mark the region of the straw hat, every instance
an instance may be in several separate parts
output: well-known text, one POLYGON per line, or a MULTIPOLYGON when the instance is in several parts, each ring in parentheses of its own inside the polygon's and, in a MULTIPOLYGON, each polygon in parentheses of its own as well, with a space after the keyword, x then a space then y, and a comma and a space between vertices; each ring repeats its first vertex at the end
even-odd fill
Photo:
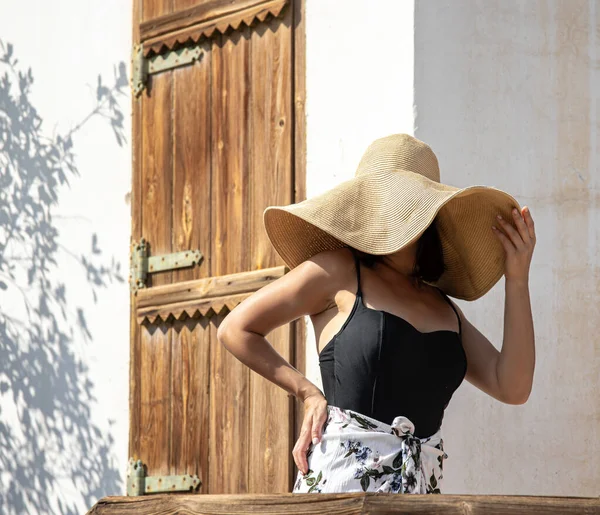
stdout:
POLYGON ((369 254, 382 255, 393 253, 417 240, 435 218, 442 246, 445 270, 438 282, 434 284, 447 294, 459 299, 474 300, 482 296, 502 277, 504 270, 504 250, 491 228, 499 214, 512 222, 511 209, 520 206, 515 199, 506 193, 492 187, 474 186, 462 189, 440 183, 438 160, 429 146, 410 135, 398 134, 378 139, 369 146, 359 165, 354 178, 344 182, 324 193, 304 201, 286 206, 270 206, 262 213, 268 237, 279 255, 289 267, 293 268, 319 252, 349 246, 369 254))

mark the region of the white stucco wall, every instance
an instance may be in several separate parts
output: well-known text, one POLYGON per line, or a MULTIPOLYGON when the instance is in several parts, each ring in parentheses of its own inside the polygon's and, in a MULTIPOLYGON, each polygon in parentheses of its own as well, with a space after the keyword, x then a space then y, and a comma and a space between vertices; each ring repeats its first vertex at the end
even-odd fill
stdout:
MULTIPOLYGON (((440 159, 442 180, 453 185, 485 184, 505 189, 533 210, 539 236, 530 281, 537 340, 537 365, 534 390, 528 403, 522 406, 504 406, 465 382, 448 407, 444 423, 445 443, 450 457, 445 463, 445 493, 480 493, 597 496, 600 477, 600 394, 600 350, 597 325, 599 319, 598 180, 600 68, 600 7, 592 0, 522 2, 514 0, 455 0, 391 2, 348 1, 341 10, 337 1, 307 1, 307 196, 314 195, 352 176, 366 145, 377 137, 394 132, 409 132, 431 144, 440 159)), ((469 319, 500 348, 502 337, 504 286, 503 279, 487 296, 473 303, 459 302, 469 319)), ((321 387, 314 337, 309 326, 307 346, 308 378, 321 387)))
POLYGON ((8 92, 0 87, 0 128, 4 118, 8 133, 0 133, 0 177, 12 174, 13 182, 0 205, 0 244, 9 243, 2 256, 14 266, 13 275, 0 265, 0 326, 8 324, 0 334, 0 441, 0 513, 84 513, 100 496, 124 493, 128 435, 129 300, 127 283, 130 209, 127 199, 131 181, 130 100, 127 79, 131 34, 131 5, 118 0, 99 2, 26 0, 0 3, 0 41, 13 46, 14 67, 0 62, 0 77, 7 71, 12 96, 20 108, 31 103, 42 123, 39 128, 8 109, 8 92), (34 81, 29 91, 19 98, 17 72, 29 70, 34 81), (12 223, 20 234, 25 219, 33 231, 20 242, 9 234, 12 223), (47 259, 45 272, 37 268, 28 275, 33 254, 47 259), (65 137, 72 130, 72 148, 61 151, 57 136, 65 137), (61 168, 68 183, 53 184, 61 168), (46 153, 51 149, 65 155, 58 160, 46 153), (22 213, 9 221, 7 211, 22 213), (34 144, 44 145, 43 151, 36 152, 34 144), (25 149, 17 162, 17 148, 25 149), (27 199, 28 195, 34 208, 26 208, 27 199), (67 167, 69 158, 77 174, 67 167), (56 194, 56 203, 46 196, 56 194), (38 193, 41 185, 48 193, 38 193))
MULTIPOLYGON (((416 135, 432 144, 441 159, 442 179, 459 186, 477 183, 497 186, 514 194, 521 204, 529 204, 537 225, 538 243, 532 266, 530 282, 537 340, 537 366, 533 392, 527 404, 518 407, 504 406, 468 385, 460 389, 452 404, 445 424, 449 453, 446 489, 453 492, 575 495, 599 495, 600 467, 597 457, 600 453, 600 346, 598 336, 600 277, 598 175, 600 134, 598 128, 600 109, 600 6, 594 0, 546 1, 537 2, 460 0, 433 2, 417 0, 415 11, 415 67, 416 135)), ((467 315, 498 347, 502 342, 503 281, 489 295, 472 304, 461 303, 467 315)))
MULTIPOLYGON (((351 0, 342 3, 338 0, 306 0, 306 93, 307 196, 316 195, 353 176, 364 150, 373 140, 388 134, 400 132, 413 133, 413 27, 414 17, 412 1, 384 0, 351 0)), ((322 388, 313 328, 307 320, 307 377, 322 388)))

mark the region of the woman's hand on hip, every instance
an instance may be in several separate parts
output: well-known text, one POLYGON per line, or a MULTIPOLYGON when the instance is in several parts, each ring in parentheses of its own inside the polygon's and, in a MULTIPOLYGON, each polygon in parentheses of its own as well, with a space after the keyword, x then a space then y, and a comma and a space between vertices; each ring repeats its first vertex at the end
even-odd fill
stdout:
POLYGON ((323 427, 327 419, 327 400, 320 391, 311 394, 304 398, 304 417, 299 437, 295 445, 292 453, 297 467, 305 475, 308 471, 307 451, 311 443, 317 444, 321 439, 323 427))
POLYGON ((514 208, 512 214, 516 229, 507 221, 502 218, 498 215, 498 223, 501 229, 494 226, 492 228, 504 247, 506 259, 505 270, 505 275, 507 280, 528 281, 529 269, 536 240, 534 222, 528 207, 524 207, 521 212, 514 208))

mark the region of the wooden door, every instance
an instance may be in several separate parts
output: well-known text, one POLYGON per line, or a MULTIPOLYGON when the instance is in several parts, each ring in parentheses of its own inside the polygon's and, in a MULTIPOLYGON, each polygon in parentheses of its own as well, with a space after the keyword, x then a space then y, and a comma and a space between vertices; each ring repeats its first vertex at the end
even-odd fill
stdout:
MULTIPOLYGON (((199 248, 205 257, 198 267, 150 274, 145 288, 132 295, 130 401, 130 455, 146 463, 148 475, 198 474, 202 483, 200 493, 290 492, 295 468, 291 454, 297 422, 295 399, 242 364, 216 341, 216 330, 227 313, 241 300, 285 272, 283 264, 269 244, 262 223, 262 212, 267 205, 288 203, 303 199, 303 115, 301 5, 291 0, 134 0, 134 41, 143 43, 145 55, 160 54, 192 43, 201 45, 202 55, 197 63, 151 75, 146 89, 133 101, 133 135, 132 240, 146 239, 152 256, 199 248)), ((280 328, 268 336, 270 343, 289 361, 302 370, 301 328, 293 325, 280 328)))

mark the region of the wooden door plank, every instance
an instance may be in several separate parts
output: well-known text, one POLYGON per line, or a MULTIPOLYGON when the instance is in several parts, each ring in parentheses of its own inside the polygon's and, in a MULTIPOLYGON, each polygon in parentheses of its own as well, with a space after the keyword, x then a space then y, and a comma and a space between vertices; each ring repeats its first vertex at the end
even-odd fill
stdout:
POLYGON ((282 263, 268 240, 263 224, 263 210, 270 205, 282 205, 291 203, 293 190, 292 152, 293 122, 292 85, 293 81, 292 56, 292 9, 287 9, 282 19, 276 18, 255 28, 251 35, 251 75, 252 79, 251 108, 248 131, 252 136, 252 159, 250 187, 250 211, 247 224, 250 235, 249 256, 251 260, 250 269, 256 269, 271 267, 282 263))
MULTIPOLYGON (((293 332, 293 339, 291 343, 291 362, 295 368, 299 370, 304 375, 306 375, 306 324, 304 316, 291 324, 293 332)), ((293 407, 291 415, 293 418, 293 425, 291 438, 292 442, 292 447, 299 438, 304 416, 304 407, 302 401, 294 397, 293 400, 293 407)), ((292 482, 294 479, 296 471, 292 470, 292 482)))
POLYGON ((250 147, 248 141, 247 121, 248 107, 248 74, 249 46, 245 34, 235 32, 228 36, 221 36, 213 40, 212 51, 212 128, 213 140, 211 225, 213 229, 211 275, 221 275, 248 270, 248 233, 244 228, 247 222, 247 189, 250 147))
POLYGON ((143 0, 143 7, 142 11, 143 17, 142 21, 144 22, 158 17, 168 15, 173 12, 173 0, 143 0))
POLYGON ((200 61, 191 66, 182 67, 173 71, 174 90, 173 101, 173 232, 174 252, 198 248, 203 254, 204 258, 200 265, 175 271, 173 275, 173 282, 185 281, 209 276, 211 255, 210 251, 211 233, 210 223, 211 173, 211 162, 210 83, 211 61, 210 42, 205 42, 202 46, 204 52, 200 61))
POLYGON ((248 493, 248 477, 249 441, 254 437, 249 432, 249 369, 230 353, 216 338, 217 328, 224 318, 223 314, 211 317, 210 332, 210 385, 209 450, 209 481, 202 493, 248 493))
POLYGON ((204 3, 211 0, 173 0, 173 12, 176 13, 182 10, 204 3))
MULTIPOLYGON (((283 390, 255 372, 250 373, 250 412, 249 469, 249 493, 290 493, 293 487, 293 474, 296 470, 292 455, 293 446, 291 438, 293 429, 292 404, 293 397, 283 390)), ((267 335, 268 341, 283 358, 289 361, 291 356, 291 327, 287 324, 267 335)))
MULTIPOLYGON (((210 336, 209 321, 206 317, 196 320, 176 321, 172 328, 172 361, 171 373, 172 383, 171 406, 171 425, 170 474, 198 474, 203 485, 208 484, 209 436, 210 336)), ((205 491, 201 487, 200 492, 205 491)))
POLYGON ((141 458, 147 466, 149 475, 168 475, 170 468, 170 457, 169 453, 170 439, 170 358, 171 351, 170 332, 165 326, 145 326, 140 328, 141 343, 140 376, 140 435, 139 440, 140 455, 136 458, 141 458))
MULTIPOLYGON (((259 269, 275 266, 281 261, 272 248, 264 230, 262 214, 266 206, 287 204, 292 201, 292 145, 293 125, 292 94, 293 74, 291 54, 292 44, 291 22, 293 13, 291 9, 285 12, 282 19, 273 19, 255 28, 251 34, 251 109, 248 121, 248 131, 252 136, 251 175, 249 183, 249 216, 246 223, 250 238, 249 252, 250 268, 259 269)), ((287 393, 252 371, 250 378, 251 403, 249 473, 249 492, 257 493, 289 492, 292 487, 292 431, 293 421, 292 400, 287 393)), ((291 329, 288 324, 268 334, 269 343, 287 360, 291 360, 291 329)))
MULTIPOLYGON (((139 456, 140 449, 139 445, 140 427, 140 350, 139 329, 136 317, 135 295, 130 294, 130 367, 129 377, 130 381, 129 406, 129 456, 139 456)), ((132 95, 132 175, 131 188, 129 197, 131 209, 131 239, 139 241, 142 229, 141 190, 142 164, 142 100, 132 95)), ((132 41, 135 43, 139 42, 139 25, 141 21, 141 0, 132 0, 132 41)))
MULTIPOLYGON (((171 252, 172 228, 172 71, 151 76, 149 94, 143 96, 142 144, 143 150, 142 209, 142 233, 150 245, 150 255, 158 255, 171 252)), ((153 286, 170 283, 172 279, 172 272, 161 272, 148 275, 147 286, 153 286)))
MULTIPOLYGON (((142 21, 142 6, 143 0, 132 0, 132 43, 140 43, 140 25, 142 21)), ((134 135, 135 138, 135 132, 134 135)))
POLYGON ((305 0, 293 0, 293 18, 292 27, 294 70, 294 80, 292 96, 294 103, 294 145, 293 149, 294 159, 293 175, 295 192, 293 202, 299 202, 306 199, 306 114, 305 110, 306 92, 306 44, 305 21, 305 0))
MULTIPOLYGON (((306 199, 306 114, 305 110, 306 88, 306 44, 305 21, 305 0, 293 0, 293 29, 292 34, 293 42, 294 80, 292 96, 294 100, 294 144, 293 148, 294 160, 293 174, 294 188, 294 195, 293 202, 299 202, 306 199)), ((293 323, 294 331, 294 338, 292 350, 292 363, 302 374, 306 374, 306 325, 304 317, 293 323)), ((293 443, 298 439, 303 419, 304 409, 301 400, 294 399, 294 424, 293 443)))

